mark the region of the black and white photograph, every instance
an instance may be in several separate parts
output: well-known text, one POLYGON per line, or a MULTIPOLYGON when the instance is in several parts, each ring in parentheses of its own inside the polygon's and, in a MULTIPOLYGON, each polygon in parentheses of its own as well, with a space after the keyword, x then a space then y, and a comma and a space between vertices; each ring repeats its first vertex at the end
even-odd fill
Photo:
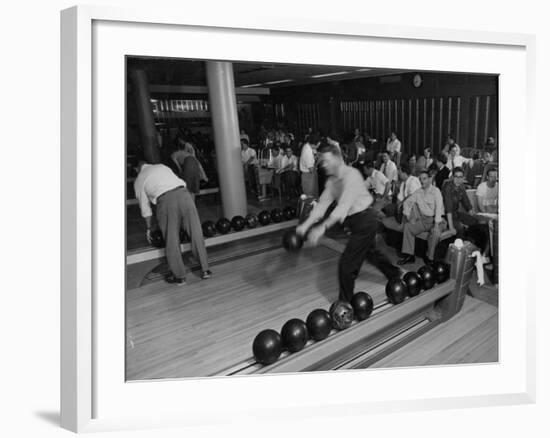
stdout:
POLYGON ((499 273, 498 197, 499 110, 498 75, 461 72, 417 71, 358 66, 262 63, 138 56, 126 56, 126 284, 125 299, 126 381, 381 368, 494 363, 499 361, 499 273))

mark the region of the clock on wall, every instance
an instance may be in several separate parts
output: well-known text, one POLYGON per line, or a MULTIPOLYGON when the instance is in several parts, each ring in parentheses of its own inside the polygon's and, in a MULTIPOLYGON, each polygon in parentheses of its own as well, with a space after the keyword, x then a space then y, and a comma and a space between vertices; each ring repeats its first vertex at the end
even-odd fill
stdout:
POLYGON ((415 74, 413 78, 413 86, 417 88, 421 86, 423 81, 422 76, 419 74, 415 74))

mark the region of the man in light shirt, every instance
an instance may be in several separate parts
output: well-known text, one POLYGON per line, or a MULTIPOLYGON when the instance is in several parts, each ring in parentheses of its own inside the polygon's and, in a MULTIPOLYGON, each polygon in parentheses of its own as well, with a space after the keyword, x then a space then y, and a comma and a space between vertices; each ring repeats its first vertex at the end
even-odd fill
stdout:
POLYGON ((268 169, 272 169, 273 171, 272 179, 271 183, 273 188, 277 190, 281 190, 281 176, 280 171, 282 168, 282 160, 283 156, 280 151, 279 147, 273 147, 270 151, 270 157, 267 165, 268 169))
POLYGON ((249 142, 245 138, 241 138, 241 156, 245 174, 247 178, 249 185, 250 189, 255 196, 259 197, 260 190, 259 175, 259 162, 257 158, 256 152, 253 148, 249 147, 249 142))
POLYGON ((476 195, 478 210, 483 213, 490 213, 494 214, 498 213, 498 173, 497 169, 493 168, 488 171, 486 182, 482 182, 477 188, 476 195))
POLYGON ((324 144, 320 149, 320 162, 328 176, 324 189, 317 203, 306 220, 295 231, 302 236, 307 235, 307 240, 316 246, 327 229, 340 222, 351 231, 349 240, 340 258, 338 268, 339 290, 339 298, 349 302, 353 296, 355 280, 365 259, 379 269, 388 279, 399 277, 402 273, 398 267, 392 264, 386 256, 376 249, 375 240, 378 226, 377 213, 371 207, 373 199, 365 186, 361 173, 356 169, 345 164, 339 147, 329 144, 324 144), (336 201, 336 206, 327 218, 323 218, 329 206, 336 201))
POLYGON ((364 170, 367 177, 365 181, 365 186, 369 192, 371 192, 374 196, 373 208, 380 211, 391 202, 391 183, 385 175, 380 171, 376 169, 373 162, 369 162, 364 166, 364 170))
POLYGON ((301 151, 299 163, 299 169, 301 173, 301 178, 302 192, 307 196, 318 197, 318 189, 317 185, 315 156, 314 152, 317 148, 319 143, 315 135, 310 134, 307 141, 303 146, 301 151))
POLYGON ((429 232, 428 242, 428 246, 425 263, 433 262, 436 246, 440 239, 441 231, 440 226, 444 212, 442 195, 439 189, 431 184, 431 179, 427 171, 423 170, 419 176, 421 188, 417 190, 404 201, 403 208, 403 213, 407 220, 404 226, 403 232, 402 257, 398 262, 399 265, 411 263, 415 262, 415 239, 417 235, 423 232, 429 232))
POLYGON ((446 165, 451 172, 457 167, 462 167, 466 162, 469 167, 473 167, 474 161, 473 159, 464 157, 465 156, 460 155, 460 148, 456 143, 450 147, 448 160, 446 165))
POLYGON ((391 159, 396 159, 399 155, 401 152, 401 144, 400 140, 398 140, 396 133, 392 131, 390 137, 391 138, 388 138, 386 146, 386 150, 390 155, 391 159))
POLYGON ((281 157, 281 167, 277 172, 281 175, 281 179, 283 190, 286 196, 290 199, 294 196, 297 196, 298 194, 296 189, 298 177, 298 158, 294 155, 291 147, 287 146, 285 150, 285 154, 281 157))
POLYGON ((421 183, 418 177, 413 175, 411 169, 410 165, 404 163, 399 171, 400 186, 397 195, 397 200, 399 204, 403 203, 406 199, 419 189, 421 188, 421 183))
POLYGON ((397 184, 398 180, 398 170, 396 164, 391 160, 388 152, 382 152, 382 162, 380 170, 388 179, 391 183, 391 187, 392 193, 395 188, 397 184))
POLYGON ((138 167, 138 175, 134 183, 135 194, 139 204, 142 216, 145 221, 147 229, 146 234, 147 239, 151 244, 152 218, 153 214, 151 205, 156 205, 156 217, 165 242, 165 253, 171 274, 167 279, 168 282, 180 285, 185 284, 185 277, 187 270, 182 259, 180 249, 180 231, 182 227, 190 237, 193 255, 199 260, 202 270, 203 279, 209 278, 210 273, 200 220, 193 200, 187 189, 184 181, 176 176, 170 168, 161 164, 151 165, 141 161, 138 167))

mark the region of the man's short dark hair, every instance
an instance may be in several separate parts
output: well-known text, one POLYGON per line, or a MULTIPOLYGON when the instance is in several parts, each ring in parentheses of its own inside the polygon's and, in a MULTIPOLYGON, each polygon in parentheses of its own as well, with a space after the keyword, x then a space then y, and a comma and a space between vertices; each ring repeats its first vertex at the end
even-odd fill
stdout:
POLYGON ((494 167, 492 167, 487 170, 487 174, 488 176, 490 172, 497 172, 498 174, 498 168, 494 167))
POLYGON ((367 161, 366 163, 365 161, 364 168, 367 169, 375 168, 375 165, 373 161, 367 161))
POLYGON ((420 174, 425 174, 429 177, 430 175, 428 169, 422 169, 418 172, 418 176, 422 175, 420 174))
POLYGON ((249 141, 245 138, 241 138, 241 143, 246 143, 244 144, 249 145, 249 141))
POLYGON ((307 136, 306 141, 311 144, 316 144, 320 142, 319 137, 315 134, 311 134, 307 136))
POLYGON ((336 145, 327 143, 323 143, 318 149, 318 153, 331 153, 336 156, 341 157, 342 155, 340 148, 336 145))
POLYGON ((280 150, 279 146, 276 146, 271 149, 274 151, 280 151, 280 150))
POLYGON ((448 160, 448 159, 444 152, 440 152, 437 156, 436 160, 442 163, 446 163, 448 160))
POLYGON ((464 169, 462 167, 458 166, 456 167, 454 167, 453 171, 453 175, 454 177, 457 173, 461 173, 464 174, 464 169))

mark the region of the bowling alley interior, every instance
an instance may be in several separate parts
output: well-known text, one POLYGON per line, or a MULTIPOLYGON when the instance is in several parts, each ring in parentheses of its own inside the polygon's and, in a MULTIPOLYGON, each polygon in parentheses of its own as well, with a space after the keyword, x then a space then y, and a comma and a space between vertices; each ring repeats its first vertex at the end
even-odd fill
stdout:
MULTIPOLYGON (((285 64, 127 56, 126 61, 126 381, 135 381, 358 369, 495 363, 499 361, 498 226, 498 76, 480 73, 417 71, 360 66, 285 64), (348 301, 341 299, 340 262, 355 234, 346 221, 330 226, 316 243, 295 231, 316 209, 332 177, 322 163, 326 150, 362 178, 361 184, 377 222, 372 227, 373 247, 399 269, 400 275, 390 279, 366 258, 354 274, 353 298, 348 301), (427 192, 434 194, 435 206, 426 200, 427 192)), ((327 218, 338 205, 336 199, 321 217, 327 218)))

